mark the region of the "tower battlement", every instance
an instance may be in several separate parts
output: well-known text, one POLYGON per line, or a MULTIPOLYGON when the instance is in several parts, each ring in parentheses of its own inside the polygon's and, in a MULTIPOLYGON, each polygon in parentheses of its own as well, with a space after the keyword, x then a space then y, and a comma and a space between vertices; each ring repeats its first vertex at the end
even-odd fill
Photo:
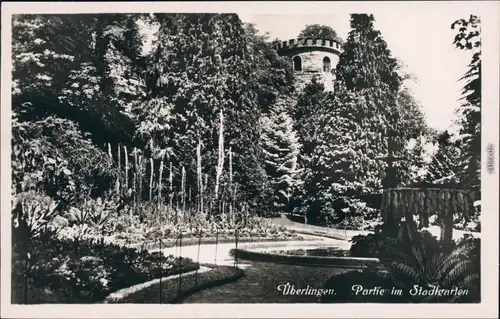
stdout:
POLYGON ((300 90, 315 77, 324 83, 325 89, 329 91, 333 90, 334 72, 335 67, 339 59, 342 48, 340 42, 323 39, 303 38, 298 38, 280 42, 275 42, 274 46, 280 56, 285 56, 291 58, 291 66, 294 72, 296 79, 296 88, 300 90))
POLYGON ((280 55, 288 56, 297 54, 302 52, 311 51, 321 51, 333 53, 338 55, 341 51, 341 45, 339 42, 330 40, 323 39, 301 38, 296 38, 285 41, 279 42, 275 42, 275 48, 280 55))

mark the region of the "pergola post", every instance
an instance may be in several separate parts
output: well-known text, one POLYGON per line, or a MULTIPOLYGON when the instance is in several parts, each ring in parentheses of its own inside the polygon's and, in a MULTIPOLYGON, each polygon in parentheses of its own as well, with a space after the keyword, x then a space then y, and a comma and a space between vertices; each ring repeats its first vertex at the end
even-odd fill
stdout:
MULTIPOLYGON (((386 162, 388 166, 386 167, 384 179, 382 181, 382 186, 384 190, 383 198, 383 203, 385 199, 386 200, 385 192, 398 186, 397 175, 396 169, 393 165, 395 161, 400 160, 400 158, 394 156, 394 142, 393 138, 395 134, 390 128, 388 131, 388 156, 380 158, 379 159, 386 162)), ((391 237, 397 237, 398 231, 399 221, 395 218, 396 212, 392 210, 391 206, 385 205, 382 203, 382 216, 384 221, 383 232, 386 236, 391 237)))

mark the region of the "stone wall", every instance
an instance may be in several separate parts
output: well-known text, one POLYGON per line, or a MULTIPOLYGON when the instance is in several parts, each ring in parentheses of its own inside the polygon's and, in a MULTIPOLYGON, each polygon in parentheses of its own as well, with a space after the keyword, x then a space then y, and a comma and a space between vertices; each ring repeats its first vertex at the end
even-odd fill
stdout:
POLYGON ((297 56, 301 57, 302 71, 294 71, 296 77, 297 85, 297 89, 302 90, 305 85, 311 81, 313 77, 318 77, 325 85, 325 89, 329 91, 333 90, 333 75, 331 70, 335 68, 339 59, 337 55, 332 53, 319 51, 313 51, 309 52, 305 52, 297 54, 292 57, 292 68, 293 66, 293 59, 297 56), (327 56, 330 60, 330 72, 323 72, 323 60, 327 56))

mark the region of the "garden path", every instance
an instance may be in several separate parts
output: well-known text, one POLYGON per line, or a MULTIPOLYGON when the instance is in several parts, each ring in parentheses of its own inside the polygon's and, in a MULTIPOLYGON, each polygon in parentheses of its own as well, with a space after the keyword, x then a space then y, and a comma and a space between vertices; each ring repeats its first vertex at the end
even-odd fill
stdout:
MULTIPOLYGON (((213 244, 207 244, 186 246, 181 248, 175 246, 163 249, 162 252, 167 255, 181 256, 186 258, 190 258, 203 264, 213 264, 226 266, 230 265, 234 265, 234 257, 231 256, 230 251, 236 248, 236 242, 230 243, 222 243, 217 245, 213 244)), ((329 238, 313 237, 318 239, 317 240, 311 241, 290 241, 276 242, 276 241, 253 243, 238 243, 238 247, 258 247, 264 249, 270 248, 285 247, 288 249, 297 249, 306 246, 310 247, 327 246, 337 246, 344 249, 349 249, 350 243, 346 241, 329 238)), ((238 262, 239 268, 244 268, 248 266, 247 264, 238 262)), ((314 236, 302 235, 304 237, 312 237, 314 236)), ((158 249, 154 249, 153 251, 158 251, 158 249)))

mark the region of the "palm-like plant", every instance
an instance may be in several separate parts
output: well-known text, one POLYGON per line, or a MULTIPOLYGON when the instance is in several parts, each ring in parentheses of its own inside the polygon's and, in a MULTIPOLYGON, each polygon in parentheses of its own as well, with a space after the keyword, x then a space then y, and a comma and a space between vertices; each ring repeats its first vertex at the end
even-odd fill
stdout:
POLYGON ((75 223, 78 225, 82 225, 88 223, 88 222, 90 218, 90 211, 88 208, 87 201, 85 201, 85 202, 81 208, 81 209, 73 207, 71 207, 69 211, 75 218, 75 223))
POLYGON ((99 199, 87 201, 87 205, 88 203, 87 209, 89 209, 89 220, 95 227, 102 228, 109 220, 112 215, 112 211, 118 205, 115 205, 106 200, 102 200, 101 198, 97 198, 99 199))
MULTIPOLYGON (((456 287, 460 289, 467 289, 469 293, 468 297, 473 297, 474 292, 478 292, 480 279, 479 246, 478 240, 465 239, 451 247, 442 246, 430 233, 425 231, 421 233, 406 226, 404 233, 403 245, 385 247, 381 260, 386 267, 387 271, 384 275, 397 287, 407 291, 417 285, 425 289, 452 289, 456 287)), ((428 296, 417 296, 412 296, 412 301, 423 302, 451 302, 459 300, 461 297, 457 295, 443 296, 432 295, 428 296)))
POLYGON ((111 198, 103 198, 105 199, 100 198, 94 199, 90 198, 86 198, 84 202, 80 208, 74 208, 70 209, 70 213, 75 217, 77 224, 81 225, 86 224, 94 226, 99 228, 104 226, 108 222, 112 216, 112 212, 116 210, 119 205, 111 198))
POLYGON ((14 196, 13 203, 13 219, 15 228, 23 228, 27 231, 30 238, 36 238, 40 236, 47 227, 56 214, 56 210, 59 204, 58 202, 47 196, 40 195, 34 191, 29 191, 14 196))

